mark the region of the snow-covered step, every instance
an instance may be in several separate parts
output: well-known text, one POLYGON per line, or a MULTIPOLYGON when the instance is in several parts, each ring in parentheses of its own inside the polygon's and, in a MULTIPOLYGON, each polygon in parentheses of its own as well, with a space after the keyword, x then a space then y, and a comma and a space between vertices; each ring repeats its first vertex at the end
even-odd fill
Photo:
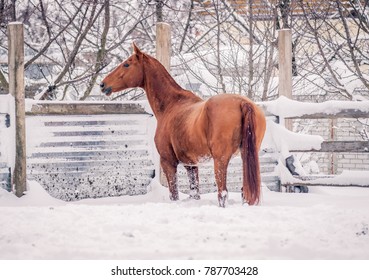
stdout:
MULTIPOLYGON (((88 169, 83 169, 73 170, 73 169, 68 172, 68 175, 74 177, 78 178, 91 177, 95 176, 96 177, 111 175, 121 177, 131 177, 144 176, 152 178, 155 176, 155 170, 147 168, 135 169, 131 170, 127 169, 117 169, 113 171, 107 168, 107 169, 94 170, 88 169)), ((44 174, 53 177, 63 176, 66 172, 63 170, 58 170, 47 172, 46 173, 41 170, 34 169, 29 173, 29 177, 33 177, 40 176, 44 174)))
MULTIPOLYGON (((238 166, 228 167, 227 174, 227 176, 242 176, 243 173, 242 168, 242 164, 238 166)), ((260 165, 260 170, 261 174, 274 172, 275 168, 275 165, 262 165, 261 167, 260 165)), ((200 166, 199 173, 200 174, 204 176, 210 176, 214 174, 213 167, 213 166, 208 167, 210 168, 201 168, 200 166)), ((187 177, 187 171, 183 168, 178 168, 178 174, 179 176, 186 175, 187 177)))
POLYGON ((134 125, 138 125, 141 123, 139 120, 135 119, 128 120, 124 119, 108 120, 94 120, 90 118, 84 120, 83 119, 79 119, 66 121, 61 121, 57 120, 53 121, 48 121, 44 122, 44 125, 48 127, 67 127, 71 126, 86 127, 90 126, 99 127, 113 126, 134 125))
POLYGON ((122 170, 126 172, 145 170, 147 169, 154 170, 152 167, 152 161, 147 159, 145 160, 131 160, 126 162, 114 161, 90 161, 68 162, 53 162, 53 161, 41 163, 32 163, 27 165, 27 172, 30 174, 37 172, 40 173, 50 173, 55 172, 60 173, 65 172, 69 173, 74 172, 89 172, 110 171, 111 173, 116 170, 122 170))
POLYGON ((8 163, 0 162, 0 187, 9 191, 11 190, 11 180, 10 175, 11 177, 10 170, 10 169, 7 164, 8 163))
POLYGON ((132 150, 134 149, 121 150, 106 150, 110 147, 105 147, 104 149, 82 150, 75 150, 65 149, 63 152, 63 149, 59 149, 49 150, 48 148, 46 152, 39 152, 45 149, 35 149, 36 152, 32 153, 31 156, 33 158, 50 158, 54 159, 81 156, 89 157, 88 156, 94 157, 92 156, 98 156, 101 158, 126 158, 124 159, 137 158, 148 157, 149 154, 147 146, 132 150))
POLYGON ((78 116, 28 116, 27 121, 27 127, 37 128, 37 134, 29 129, 27 131, 28 150, 27 170, 29 179, 37 180, 53 196, 67 201, 85 198, 92 198, 108 196, 142 194, 147 192, 148 185, 155 174, 150 141, 148 134, 152 120, 150 115, 108 115, 78 116))
POLYGON ((55 142, 49 142, 43 143, 39 146, 44 148, 49 147, 53 148, 60 147, 75 147, 73 148, 82 147, 87 147, 93 149, 93 147, 118 147, 121 149, 122 147, 127 148, 131 148, 132 146, 141 145, 147 141, 144 139, 133 139, 110 141, 106 141, 102 139, 98 139, 91 141, 66 141, 63 139, 65 141, 55 142))
MULTIPOLYGON (((228 176, 227 179, 227 185, 230 184, 237 184, 240 186, 242 186, 243 178, 234 176, 235 177, 228 176)), ((200 176, 199 179, 199 183, 200 185, 207 184, 215 184, 215 178, 211 178, 204 176, 200 176)), ((188 178, 180 177, 178 180, 179 185, 184 185, 182 186, 188 185, 189 187, 189 180, 188 178)), ((263 182, 273 182, 273 178, 275 181, 276 177, 277 176, 270 176, 264 177, 262 176, 261 178, 263 182)))
POLYGON ((34 176, 33 179, 39 182, 51 196, 67 201, 80 200, 78 199, 104 197, 126 195, 135 195, 147 193, 147 187, 151 181, 150 177, 131 178, 107 176, 103 177, 83 177, 69 176, 66 174, 55 177, 44 174, 39 176, 34 176))
MULTIPOLYGON (((259 158, 261 177, 262 185, 267 187, 270 189, 275 190, 279 189, 279 179, 275 172, 275 168, 278 162, 277 159, 277 154, 269 153, 260 153, 259 158)), ((242 161, 241 157, 238 155, 231 159, 227 171, 227 188, 231 191, 235 191, 240 192, 243 180, 242 161)), ((199 165, 199 179, 201 192, 212 192, 217 190, 215 182, 213 161, 211 160, 199 165)), ((189 183, 186 169, 182 165, 178 165, 178 184, 181 191, 186 193, 189 192, 189 183)))

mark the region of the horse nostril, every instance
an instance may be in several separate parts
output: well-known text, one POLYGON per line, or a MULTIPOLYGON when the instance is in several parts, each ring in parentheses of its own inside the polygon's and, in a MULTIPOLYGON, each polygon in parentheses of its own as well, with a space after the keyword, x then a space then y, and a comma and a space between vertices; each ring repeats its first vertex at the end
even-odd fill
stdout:
POLYGON ((102 88, 102 90, 105 86, 106 85, 102 82, 101 84, 100 82, 100 88, 102 88))

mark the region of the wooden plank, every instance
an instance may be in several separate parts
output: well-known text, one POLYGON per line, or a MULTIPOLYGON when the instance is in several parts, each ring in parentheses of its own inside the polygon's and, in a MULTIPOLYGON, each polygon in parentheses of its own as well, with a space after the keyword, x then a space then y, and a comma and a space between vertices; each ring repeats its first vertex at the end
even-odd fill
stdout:
MULTIPOLYGON (((312 104, 314 103, 306 103, 295 101, 290 100, 287 104, 289 106, 304 105, 304 115, 299 111, 294 110, 286 112, 283 112, 283 119, 327 119, 350 118, 369 118, 369 101, 356 102, 352 102, 354 108, 347 108, 347 101, 327 101, 320 103, 312 104), (325 110, 329 107, 335 108, 333 110, 325 110)), ((269 102, 257 102, 258 106, 263 110, 266 116, 277 116, 268 110, 269 106, 271 105, 269 100, 269 102)), ((269 108, 273 111, 273 105, 269 108)), ((285 108, 288 110, 288 107, 285 108)))
POLYGON ((302 149, 294 149, 290 151, 292 152, 304 152, 308 151, 313 152, 343 152, 364 153, 369 153, 369 142, 367 141, 324 141, 323 143, 322 141, 321 149, 317 150, 313 149, 306 150, 302 149))
POLYGON ((369 112, 367 111, 361 111, 357 109, 340 109, 342 110, 332 113, 328 112, 310 113, 304 114, 300 116, 298 116, 284 117, 287 119, 326 119, 347 118, 369 118, 369 112))
MULTIPOLYGON (((292 34, 291 29, 282 29, 278 31, 278 46, 279 68, 279 79, 278 90, 279 96, 284 96, 292 100, 292 34)), ((292 120, 284 120, 284 125, 288 130, 292 130, 292 120)))
POLYGON ((170 68, 171 46, 171 29, 169 23, 160 22, 156 24, 156 57, 159 62, 166 68, 168 72, 170 72, 170 68))
POLYGON ((18 22, 13 22, 8 25, 9 50, 8 54, 9 76, 9 92, 15 99, 15 122, 16 146, 15 165, 13 175, 13 183, 15 187, 15 192, 16 196, 21 197, 26 190, 26 138, 25 115, 25 101, 24 78, 24 41, 23 24, 18 22))
POLYGON ((321 186, 340 187, 358 187, 369 188, 369 184, 365 185, 353 184, 342 184, 335 182, 330 183, 324 182, 319 182, 319 180, 311 180, 313 181, 294 182, 283 183, 282 186, 321 186))
POLYGON ((87 115, 110 114, 149 114, 141 104, 137 103, 119 103, 95 102, 91 103, 73 102, 69 103, 55 102, 40 102, 32 105, 31 110, 26 112, 27 115, 87 115))
MULTIPOLYGON (((166 69, 170 74, 171 58, 171 26, 167 23, 162 22, 158 22, 156 25, 156 58, 166 69)), ((166 186, 167 184, 167 180, 162 170, 161 165, 159 169, 160 177, 159 175, 160 181, 160 183, 166 186)))

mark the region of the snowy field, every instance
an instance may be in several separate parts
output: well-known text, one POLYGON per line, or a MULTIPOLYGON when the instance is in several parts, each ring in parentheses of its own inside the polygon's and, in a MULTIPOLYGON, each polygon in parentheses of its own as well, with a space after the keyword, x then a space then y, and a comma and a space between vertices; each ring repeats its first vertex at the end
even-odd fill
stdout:
POLYGON ((30 191, 23 197, 19 199, 0 188, 0 259, 369 259, 369 188, 340 188, 312 187, 309 194, 287 193, 276 193, 263 188, 261 205, 250 207, 241 206, 240 193, 230 193, 228 208, 218 208, 216 194, 203 195, 200 201, 189 200, 183 193, 179 202, 169 202, 167 189, 155 182, 151 184, 151 191, 145 196, 106 198, 68 203, 51 198, 36 182, 30 182, 30 191))

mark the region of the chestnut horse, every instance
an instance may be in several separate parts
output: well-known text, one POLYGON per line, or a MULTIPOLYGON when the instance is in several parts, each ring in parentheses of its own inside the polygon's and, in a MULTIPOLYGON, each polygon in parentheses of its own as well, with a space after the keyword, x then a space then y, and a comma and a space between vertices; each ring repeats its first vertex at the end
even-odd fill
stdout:
POLYGON ((227 167, 232 156, 240 150, 243 163, 243 183, 242 192, 243 202, 252 205, 259 203, 261 181, 260 174, 258 152, 265 132, 266 124, 264 113, 252 101, 243 96, 231 94, 222 94, 214 96, 205 101, 191 92, 180 87, 171 76, 160 62, 139 50, 137 46, 133 43, 134 53, 107 76, 103 80, 100 85, 102 92, 108 96, 115 92, 134 87, 139 87, 145 90, 150 105, 157 119, 157 127, 155 137, 155 143, 160 156, 160 162, 168 182, 171 200, 179 200, 177 181, 177 166, 180 162, 185 166, 190 182, 190 198, 200 199, 199 191, 198 162, 204 159, 213 157, 214 162, 214 170, 218 193, 218 199, 220 207, 225 207, 228 194, 226 185, 227 167))

